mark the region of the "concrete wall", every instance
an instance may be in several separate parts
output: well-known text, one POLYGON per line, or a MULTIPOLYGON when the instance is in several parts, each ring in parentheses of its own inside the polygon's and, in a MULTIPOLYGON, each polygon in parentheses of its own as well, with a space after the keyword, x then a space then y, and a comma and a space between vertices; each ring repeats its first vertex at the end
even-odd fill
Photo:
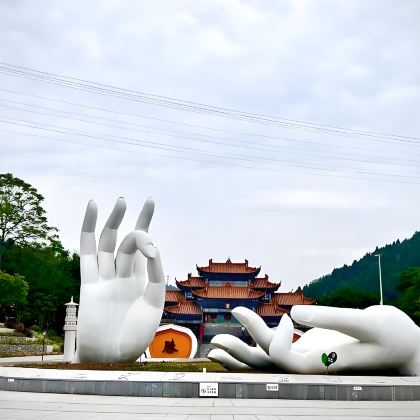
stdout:
MULTIPOLYGON (((31 352, 42 352, 43 350, 43 345, 41 344, 24 344, 26 345, 18 344, 0 344, 0 353, 13 353, 26 352, 24 353, 31 352)), ((45 352, 47 350, 47 346, 45 344, 44 348, 45 352)))
MULTIPOLYGON (((376 386, 364 386, 359 390, 355 390, 352 385, 341 385, 332 384, 324 385, 302 384, 279 384, 279 391, 266 391, 266 384, 256 383, 224 383, 219 383, 219 398, 258 398, 281 399, 314 400, 368 401, 379 400, 409 401, 420 400, 420 386, 411 385, 403 386, 380 385, 376 386)), ((0 390, 31 392, 69 393, 95 395, 135 396, 146 397, 166 397, 195 398, 199 396, 199 383, 189 382, 147 382, 125 381, 56 380, 36 379, 21 379, 0 377, 0 390)))

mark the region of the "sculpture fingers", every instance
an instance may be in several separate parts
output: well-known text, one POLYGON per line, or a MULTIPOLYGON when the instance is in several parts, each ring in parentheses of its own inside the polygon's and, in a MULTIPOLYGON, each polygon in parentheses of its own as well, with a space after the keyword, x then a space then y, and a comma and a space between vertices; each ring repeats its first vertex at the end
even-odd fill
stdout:
MULTIPOLYGON (((154 201, 149 197, 144 204, 136 223, 135 229, 147 232, 149 231, 149 227, 154 213, 155 205, 154 201)), ((143 295, 146 284, 145 281, 146 263, 146 259, 140 252, 136 252, 134 256, 133 273, 137 280, 139 288, 140 288, 139 293, 143 295)))
POLYGON ((294 321, 307 326, 335 330, 347 335, 351 336, 363 342, 371 342, 375 340, 377 332, 375 319, 368 314, 365 310, 345 308, 340 308, 309 305, 297 305, 292 307, 291 316, 294 321))
POLYGON ((211 360, 220 364, 229 370, 237 371, 238 370, 254 370, 246 364, 239 361, 225 351, 221 349, 213 349, 208 353, 207 357, 211 360))
POLYGON ((211 341, 210 343, 223 350, 240 362, 257 369, 266 369, 274 366, 267 354, 259 347, 251 347, 235 336, 228 334, 217 334, 211 341))
POLYGON ((254 312, 247 308, 243 307, 237 307, 232 310, 232 313, 235 317, 248 331, 251 336, 258 345, 268 354, 270 344, 272 339, 274 335, 273 331, 267 326, 263 319, 254 312))
POLYGON ((115 276, 115 269, 114 254, 117 238, 117 232, 126 211, 126 201, 121 197, 118 198, 114 207, 104 227, 99 240, 98 251, 98 261, 100 278, 105 279, 113 279, 115 276))
POLYGON ((149 259, 155 258, 155 248, 149 235, 145 231, 137 230, 127 234, 121 243, 118 250, 115 263, 117 276, 122 278, 127 277, 131 277, 133 274, 134 260, 138 250, 143 256, 149 259))
POLYGON ((119 339, 119 351, 121 360, 134 361, 143 353, 152 341, 160 322, 162 315, 165 297, 165 278, 161 263, 159 251, 155 248, 155 258, 148 260, 148 267, 149 281, 144 296, 138 298, 131 306, 124 320, 119 339))
POLYGON ((135 229, 137 230, 141 230, 147 232, 148 232, 151 221, 154 213, 155 205, 154 200, 150 197, 148 197, 140 213, 136 223, 135 229))
POLYGON ((269 347, 269 355, 273 363, 282 369, 287 372, 295 372, 302 373, 306 371, 306 366, 304 354, 293 351, 291 347, 293 339, 294 329, 293 323, 286 313, 282 317, 278 327, 275 332, 269 347))
POLYGON ((155 257, 147 260, 148 282, 145 290, 144 297, 145 302, 155 308, 159 309, 161 317, 165 300, 165 292, 166 286, 165 277, 162 266, 159 250, 155 246, 155 257))
POLYGON ((85 214, 80 237, 80 259, 81 279, 82 283, 87 283, 97 281, 98 277, 98 271, 97 256, 95 232, 97 217, 97 205, 92 199, 88 203, 85 214))

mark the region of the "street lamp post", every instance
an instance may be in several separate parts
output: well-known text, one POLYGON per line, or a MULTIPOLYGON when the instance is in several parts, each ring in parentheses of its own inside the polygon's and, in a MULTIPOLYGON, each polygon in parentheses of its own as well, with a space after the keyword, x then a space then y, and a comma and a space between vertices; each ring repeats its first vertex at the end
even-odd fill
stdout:
POLYGON ((382 282, 381 265, 381 254, 375 254, 376 257, 378 257, 379 274, 380 292, 380 305, 383 305, 383 299, 382 282))
POLYGON ((45 350, 45 341, 46 331, 44 331, 43 334, 42 350, 42 361, 43 363, 43 359, 45 350))

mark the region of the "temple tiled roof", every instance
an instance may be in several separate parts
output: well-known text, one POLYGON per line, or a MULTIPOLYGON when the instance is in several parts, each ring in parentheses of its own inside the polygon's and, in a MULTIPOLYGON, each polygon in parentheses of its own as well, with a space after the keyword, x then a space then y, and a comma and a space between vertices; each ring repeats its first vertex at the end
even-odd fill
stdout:
POLYGON ((259 272, 260 268, 254 267, 249 267, 247 259, 244 263, 232 263, 230 259, 225 262, 214 262, 210 258, 208 266, 202 267, 197 266, 197 270, 199 271, 215 273, 254 273, 259 272))
POLYGON ((185 299, 184 295, 181 291, 173 290, 168 290, 166 291, 165 300, 167 302, 177 302, 184 301, 185 299))
POLYGON ((314 304, 315 300, 304 296, 302 292, 298 291, 297 292, 281 293, 274 293, 272 296, 272 302, 280 306, 291 306, 295 305, 314 304))
POLYGON ((225 299, 256 299, 261 297, 265 295, 265 292, 252 290, 250 287, 243 287, 233 286, 229 283, 224 286, 219 286, 207 287, 200 290, 192 291, 192 294, 198 297, 204 298, 225 299))
POLYGON ((180 281, 176 281, 177 286, 189 287, 196 288, 203 288, 205 287, 207 283, 205 281, 202 277, 192 277, 192 276, 187 279, 188 280, 180 281))
POLYGON ((289 312, 285 310, 277 307, 275 304, 271 303, 262 303, 256 308, 256 313, 260 316, 264 317, 269 316, 281 316, 286 313, 288 313, 289 312))
POLYGON ((173 306, 165 307, 165 311, 171 313, 175 314, 196 315, 201 315, 202 313, 201 309, 198 305, 198 304, 192 301, 180 301, 179 303, 173 306))
POLYGON ((276 290, 280 287, 280 283, 273 283, 268 280, 268 276, 266 274, 265 277, 261 278, 256 278, 252 280, 250 286, 251 288, 264 289, 272 289, 276 290))

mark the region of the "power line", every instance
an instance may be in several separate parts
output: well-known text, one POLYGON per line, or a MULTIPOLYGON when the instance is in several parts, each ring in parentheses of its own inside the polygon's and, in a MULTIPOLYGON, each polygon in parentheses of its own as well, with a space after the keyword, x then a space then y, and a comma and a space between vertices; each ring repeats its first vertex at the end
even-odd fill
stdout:
MULTIPOLYGON (((157 133, 125 127, 120 125, 105 124, 101 122, 87 120, 77 117, 80 116, 87 118, 92 118, 119 124, 126 124, 126 122, 100 117, 60 110, 58 112, 70 115, 72 117, 37 111, 33 109, 27 109, 0 104, 0 106, 9 109, 33 113, 50 117, 52 116, 92 124, 96 124, 101 126, 121 129, 133 131, 144 134, 153 134, 210 144, 246 149, 262 152, 278 153, 286 151, 290 151, 290 149, 276 145, 278 149, 276 150, 263 148, 254 142, 250 142, 237 140, 240 144, 222 142, 205 139, 199 139, 186 135, 177 131, 173 132, 165 132, 165 130, 151 126, 131 123, 128 125, 162 131, 157 133)), ((397 166, 405 166, 419 167, 419 160, 411 159, 403 159, 378 155, 362 157, 347 154, 345 157, 322 154, 312 153, 299 150, 299 155, 336 160, 342 160, 351 162, 368 163, 397 166), (377 161, 378 158, 383 159, 392 159, 392 162, 377 161), (395 161, 402 162, 397 164, 395 161)), ((42 109, 50 111, 58 111, 55 109, 37 105, 37 109, 42 109)), ((17 101, 0 99, 7 102, 15 103, 30 106, 30 104, 24 103, 17 101)), ((235 141, 235 140, 213 136, 209 137, 229 141, 235 141)), ((293 153, 297 149, 292 149, 293 153)), ((263 145, 269 147, 271 145, 263 145)))
MULTIPOLYGON (((195 162, 228 167, 230 168, 235 167, 255 170, 280 173, 285 171, 278 168, 246 166, 235 162, 234 164, 215 161, 207 161, 200 159, 188 157, 168 155, 146 151, 142 151, 141 154, 146 153, 144 154, 172 159, 191 161, 195 162)), ((409 184, 420 185, 420 183, 407 180, 371 178, 350 176, 351 175, 334 174, 330 173, 328 174, 316 172, 300 171, 294 171, 294 170, 287 169, 287 173, 294 172, 300 175, 319 176, 333 178, 358 180, 378 182, 409 184)), ((71 144, 75 144, 85 146, 92 148, 97 148, 127 153, 127 150, 113 147, 87 143, 79 142, 67 139, 60 139, 43 136, 31 133, 24 133, 0 128, 0 131, 10 133, 26 136, 34 137, 55 142, 59 142, 71 144)), ((139 151, 133 150, 129 150, 130 153, 134 152, 139 153, 139 151)))
MULTIPOLYGON (((13 94, 41 99, 53 102, 79 107, 86 109, 103 112, 110 113, 117 115, 137 118, 148 119, 155 121, 177 125, 181 125, 189 127, 208 130, 236 135, 261 138, 270 140, 283 141, 319 147, 324 147, 340 149, 377 152, 377 150, 364 147, 357 147, 350 145, 339 145, 299 139, 284 137, 270 135, 266 135, 259 133, 250 133, 239 131, 224 129, 177 121, 137 114, 127 113, 106 108, 97 107, 89 105, 72 102, 59 99, 4 89, 0 88, 0 91, 13 94)), ((212 138, 226 139, 227 138, 216 136, 212 136, 200 133, 194 133, 197 135, 212 138)), ((263 143, 262 145, 275 148, 284 146, 263 143)), ((247 143, 245 140, 235 140, 237 141, 247 143)), ((125 122, 127 124, 136 125, 138 124, 125 122)), ((412 144, 403 144, 405 146, 412 146, 412 144)), ((409 142, 415 145, 418 142, 409 142)), ((102 118, 100 117, 91 117, 94 118, 102 118)))
POLYGON ((0 72, 18 77, 41 81, 79 90, 88 91, 99 94, 113 96, 134 101, 186 111, 193 112, 261 124, 313 132, 319 132, 340 135, 349 135, 409 142, 412 140, 420 141, 418 137, 358 130, 329 125, 282 118, 247 112, 221 107, 208 105, 200 103, 145 93, 81 79, 46 72, 2 62, 0 62, 0 72))
POLYGON ((279 164, 286 166, 327 172, 333 170, 340 171, 347 169, 357 174, 365 174, 379 176, 394 177, 410 179, 418 179, 410 175, 381 173, 362 170, 356 168, 340 166, 338 169, 330 166, 328 168, 304 165, 299 163, 278 159, 263 157, 250 157, 245 155, 229 154, 224 153, 223 155, 194 148, 179 146, 174 146, 163 143, 154 142, 125 137, 106 134, 102 134, 98 135, 94 133, 71 130, 67 130, 62 127, 50 124, 43 124, 44 127, 35 125, 35 122, 13 118, 8 118, 13 121, 0 120, 2 122, 9 124, 42 130, 62 134, 69 134, 96 139, 134 145, 147 148, 169 151, 179 153, 195 153, 220 159, 231 159, 256 163, 264 163, 279 164), (110 139, 103 136, 111 137, 110 139))
MULTIPOLYGON (((292 138, 280 136, 267 135, 259 133, 249 133, 241 131, 231 130, 177 121, 154 117, 136 113, 137 114, 123 112, 84 104, 77 103, 60 99, 31 94, 15 91, 0 88, 0 91, 31 97, 78 107, 91 110, 115 114, 116 115, 146 119, 177 125, 181 125, 189 127, 208 130, 236 135, 261 138, 271 140, 284 141, 311 145, 324 147, 325 146, 335 148, 343 148, 364 151, 377 151, 369 148, 344 145, 339 145, 292 138)), ((201 133, 196 133, 201 136, 209 136, 201 133)), ((270 147, 278 147, 274 145, 270 145, 270 147)))

